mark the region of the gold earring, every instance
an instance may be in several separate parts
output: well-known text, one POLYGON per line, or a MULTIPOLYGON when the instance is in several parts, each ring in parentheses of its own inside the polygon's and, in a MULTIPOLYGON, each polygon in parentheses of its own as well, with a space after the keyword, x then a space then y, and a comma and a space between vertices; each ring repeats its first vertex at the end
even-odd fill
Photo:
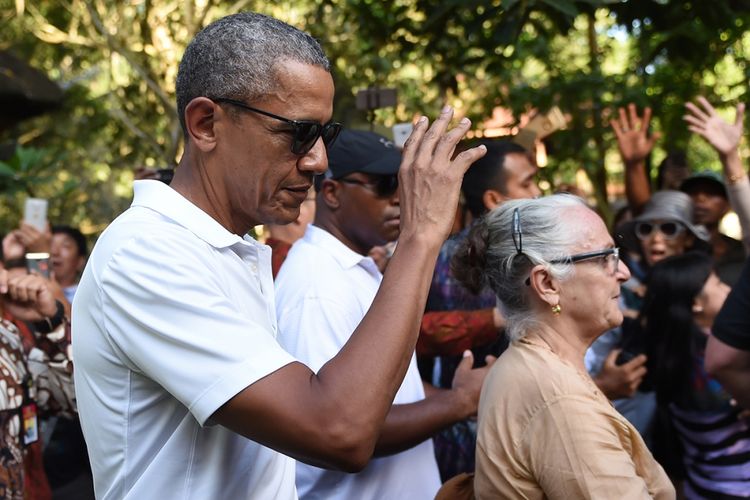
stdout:
POLYGON ((562 309, 560 305, 561 304, 557 304, 551 307, 551 309, 552 313, 556 316, 560 314, 562 309))

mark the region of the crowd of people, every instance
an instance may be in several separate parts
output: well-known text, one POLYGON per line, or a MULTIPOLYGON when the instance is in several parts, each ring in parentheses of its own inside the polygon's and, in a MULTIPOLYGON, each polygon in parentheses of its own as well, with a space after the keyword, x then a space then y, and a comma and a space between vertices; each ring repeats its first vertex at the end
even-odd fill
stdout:
POLYGON ((652 191, 647 161, 659 138, 650 132, 651 109, 620 108, 611 123, 624 164, 627 205, 609 226, 584 198, 561 192, 542 194, 533 153, 509 139, 464 140, 470 120, 454 121, 448 105, 434 121, 420 116, 403 150, 378 133, 346 129, 331 120, 334 90, 330 64, 317 41, 304 32, 267 16, 244 12, 215 21, 194 37, 180 63, 175 92, 186 148, 173 177, 136 180, 132 206, 105 229, 89 256, 86 238, 71 226, 50 226, 45 231, 23 222, 3 238, 0 274, 1 459, 0 496, 11 498, 124 498, 552 498, 750 498, 750 188, 739 154, 745 106, 738 105, 734 122, 724 121, 705 97, 686 104, 685 125, 714 148, 724 169, 720 175, 687 165, 684 153, 672 152, 659 167, 657 189, 652 191), (719 232, 720 221, 731 209, 738 215, 742 242, 719 232), (51 276, 28 270, 27 253, 49 253, 51 276), (259 224, 267 231, 261 243, 247 234, 259 224))

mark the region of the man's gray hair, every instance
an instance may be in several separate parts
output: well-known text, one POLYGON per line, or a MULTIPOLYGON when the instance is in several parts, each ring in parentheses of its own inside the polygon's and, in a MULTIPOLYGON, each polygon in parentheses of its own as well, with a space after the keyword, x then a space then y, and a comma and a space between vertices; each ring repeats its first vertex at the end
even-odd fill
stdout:
POLYGON ((310 35, 279 20, 258 13, 246 12, 228 16, 213 22, 196 35, 187 48, 180 63, 176 83, 177 109, 183 133, 187 134, 184 113, 189 102, 196 97, 231 98, 252 102, 272 92, 276 86, 276 66, 286 61, 294 61, 320 67, 330 73, 330 64, 318 42, 310 35))
POLYGON ((530 289, 527 283, 532 267, 542 264, 557 279, 564 280, 574 272, 574 266, 568 263, 552 265, 551 261, 568 257, 583 233, 570 209, 577 207, 587 207, 583 199, 567 194, 558 194, 536 199, 522 199, 509 201, 488 213, 476 223, 463 247, 457 254, 453 263, 453 274, 471 289, 477 290, 487 286, 494 292, 498 300, 498 304, 506 319, 506 331, 511 341, 520 338, 537 323, 529 301, 530 289), (514 242, 514 214, 517 208, 520 234, 516 233, 514 242))

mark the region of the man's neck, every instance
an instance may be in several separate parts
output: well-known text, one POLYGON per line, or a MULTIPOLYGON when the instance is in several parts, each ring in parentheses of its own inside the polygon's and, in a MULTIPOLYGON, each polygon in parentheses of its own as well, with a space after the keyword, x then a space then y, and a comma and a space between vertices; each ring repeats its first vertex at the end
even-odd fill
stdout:
POLYGON ((238 235, 245 235, 253 226, 241 227, 231 217, 232 211, 226 196, 221 194, 223 191, 220 181, 212 179, 208 174, 208 170, 199 155, 197 161, 202 163, 196 166, 190 155, 187 150, 175 171, 174 177, 169 186, 211 217, 227 230, 238 235))

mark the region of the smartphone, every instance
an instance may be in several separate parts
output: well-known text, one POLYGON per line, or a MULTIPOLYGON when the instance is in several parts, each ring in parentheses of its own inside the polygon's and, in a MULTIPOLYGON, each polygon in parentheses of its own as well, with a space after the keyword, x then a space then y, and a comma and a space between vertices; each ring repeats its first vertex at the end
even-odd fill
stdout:
POLYGON ((46 199, 34 198, 27 198, 25 202, 24 213, 23 219, 25 223, 32 225, 40 231, 45 231, 47 226, 47 214, 48 202, 46 199))
POLYGON ((30 274, 37 274, 47 279, 50 279, 50 257, 49 253, 43 252, 39 252, 35 253, 25 253, 27 270, 30 274))
POLYGON ((406 141, 411 134, 413 130, 413 125, 410 123, 400 123, 393 125, 392 130, 395 143, 397 147, 402 148, 404 147, 406 141))

